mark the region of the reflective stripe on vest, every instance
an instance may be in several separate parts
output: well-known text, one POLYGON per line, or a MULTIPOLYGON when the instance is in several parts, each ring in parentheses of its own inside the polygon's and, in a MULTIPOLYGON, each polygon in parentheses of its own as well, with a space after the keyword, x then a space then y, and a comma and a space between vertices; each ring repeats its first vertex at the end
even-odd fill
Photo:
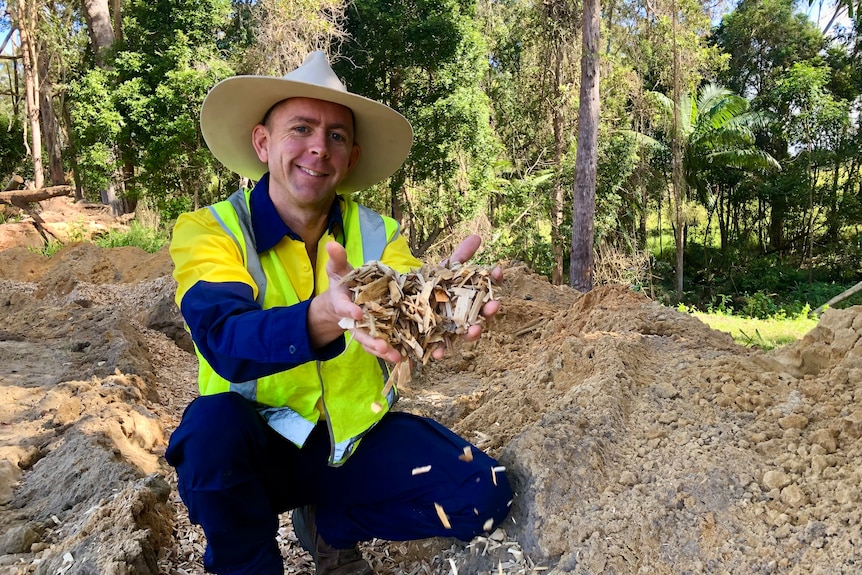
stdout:
MULTIPOLYGON (((249 193, 244 190, 238 190, 226 201, 208 208, 223 229, 235 243, 243 256, 244 265, 258 288, 256 300, 264 309, 268 280, 256 248, 248 203, 249 193)), ((389 241, 386 222, 381 215, 348 199, 345 203, 345 228, 349 227, 348 218, 353 225, 359 224, 359 235, 351 234, 351 241, 347 241, 348 258, 354 266, 372 260, 379 260, 389 241), (356 237, 361 238, 361 244, 355 242, 356 237)), ((261 406, 260 411, 269 424, 282 435, 300 446, 316 424, 289 407, 273 407, 261 406)), ((393 387, 386 397, 386 408, 364 429, 347 437, 336 439, 341 433, 334 428, 340 424, 339 414, 326 413, 332 447, 330 463, 336 465, 343 463, 355 448, 361 438, 398 399, 397 390, 393 387)), ((253 402, 258 402, 258 379, 242 382, 229 382, 229 389, 239 393, 253 402)), ((320 385, 320 393, 325 395, 323 405, 326 409, 324 362, 316 362, 316 376, 320 385)), ((360 361, 377 361, 383 382, 388 376, 388 368, 383 361, 361 352, 360 361)), ((351 342, 343 355, 359 353, 358 344, 351 342)), ((304 373, 310 377, 311 365, 294 368, 291 372, 304 373)), ((337 368, 338 362, 331 359, 336 376, 343 375, 344 368, 337 368)), ((391 221, 390 228, 393 240, 399 232, 397 224, 391 221)), ((285 274, 282 285, 290 289, 289 281, 285 274)), ((380 396, 378 387, 376 397, 380 396)), ((298 300, 295 293, 291 295, 298 300)))

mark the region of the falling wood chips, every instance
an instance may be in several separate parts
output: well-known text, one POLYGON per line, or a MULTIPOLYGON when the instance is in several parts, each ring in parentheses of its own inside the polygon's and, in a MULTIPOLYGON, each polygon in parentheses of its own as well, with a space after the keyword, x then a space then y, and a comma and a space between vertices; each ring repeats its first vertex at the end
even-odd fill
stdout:
POLYGON ((354 302, 363 309, 364 314, 361 320, 345 319, 339 324, 346 329, 357 328, 365 330, 373 336, 383 338, 406 359, 428 363, 432 348, 441 344, 449 347, 456 336, 466 333, 470 326, 484 323, 484 318, 480 314, 483 305, 494 297, 494 280, 491 275, 491 268, 455 263, 451 267, 425 264, 421 269, 402 274, 377 261, 371 261, 349 273, 341 280, 352 292, 354 302))

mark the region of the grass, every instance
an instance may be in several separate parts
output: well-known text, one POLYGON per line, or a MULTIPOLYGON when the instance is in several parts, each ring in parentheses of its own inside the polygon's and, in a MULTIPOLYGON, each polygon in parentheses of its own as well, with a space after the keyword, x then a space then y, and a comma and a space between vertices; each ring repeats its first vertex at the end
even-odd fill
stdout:
POLYGON ((818 320, 802 316, 790 319, 764 319, 746 318, 724 314, 712 314, 700 312, 692 312, 693 315, 714 329, 731 334, 735 341, 740 344, 751 347, 758 347, 767 351, 799 340, 809 331, 817 325, 818 320))
MULTIPOLYGON (((132 221, 128 229, 124 230, 111 230, 105 235, 92 239, 88 239, 82 234, 70 238, 70 242, 87 241, 104 248, 110 248, 130 246, 137 247, 153 254, 169 242, 169 232, 165 230, 140 224, 136 221, 132 221)), ((31 250, 46 256, 52 256, 65 246, 65 243, 57 240, 53 240, 41 248, 31 248, 31 250)))
POLYGON ((99 246, 105 248, 132 246, 138 247, 150 253, 155 253, 170 240, 167 232, 157 228, 145 226, 133 220, 127 230, 111 230, 105 235, 95 239, 94 243, 99 246))

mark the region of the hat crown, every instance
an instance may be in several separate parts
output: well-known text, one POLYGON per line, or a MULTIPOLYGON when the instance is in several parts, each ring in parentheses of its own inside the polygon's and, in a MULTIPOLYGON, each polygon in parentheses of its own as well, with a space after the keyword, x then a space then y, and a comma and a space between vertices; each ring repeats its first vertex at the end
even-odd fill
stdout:
POLYGON ((347 88, 339 79, 330 66, 327 57, 323 51, 314 51, 307 56, 300 67, 285 75, 284 78, 288 80, 315 85, 342 92, 347 92, 347 88))

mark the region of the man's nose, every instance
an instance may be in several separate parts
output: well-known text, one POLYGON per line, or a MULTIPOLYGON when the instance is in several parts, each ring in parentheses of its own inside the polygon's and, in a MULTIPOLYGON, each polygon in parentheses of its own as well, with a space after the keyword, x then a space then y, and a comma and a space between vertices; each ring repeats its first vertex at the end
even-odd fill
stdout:
POLYGON ((310 150, 313 154, 328 158, 330 154, 329 145, 329 138, 324 134, 315 134, 311 139, 309 144, 310 150))

